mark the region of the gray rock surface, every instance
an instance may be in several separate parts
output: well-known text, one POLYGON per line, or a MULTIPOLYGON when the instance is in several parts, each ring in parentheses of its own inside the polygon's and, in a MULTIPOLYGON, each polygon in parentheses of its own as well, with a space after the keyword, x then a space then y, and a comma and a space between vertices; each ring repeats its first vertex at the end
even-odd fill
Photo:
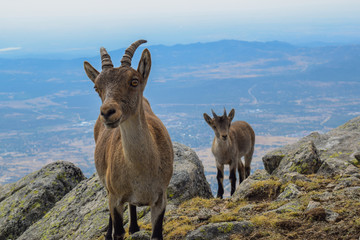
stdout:
POLYGON ((212 223, 202 226, 199 228, 193 231, 186 236, 186 240, 207 240, 211 239, 218 240, 227 240, 231 234, 241 234, 246 236, 250 235, 254 228, 253 224, 247 221, 242 221, 238 222, 230 222, 216 223, 212 223))
POLYGON ((253 201, 260 201, 264 200, 275 199, 279 195, 280 191, 280 185, 281 185, 280 181, 271 178, 271 176, 264 170, 256 170, 255 172, 242 182, 236 190, 232 197, 231 196, 232 201, 237 201, 241 199, 253 201))
POLYGON ((297 172, 303 174, 312 174, 317 172, 322 163, 319 156, 318 151, 312 141, 308 141, 303 143, 302 143, 285 154, 284 158, 281 161, 279 165, 272 173, 277 176, 281 176, 286 173, 293 172, 297 172))
POLYGON ((299 201, 297 200, 293 200, 274 210, 271 210, 282 214, 282 213, 291 212, 300 212, 301 205, 299 201))
POLYGON ((142 230, 142 231, 137 232, 133 234, 126 238, 126 240, 149 240, 151 237, 151 232, 145 231, 142 230))
POLYGON ((321 166, 318 172, 320 174, 325 176, 329 176, 334 177, 334 176, 342 174, 350 164, 350 163, 347 162, 341 159, 333 158, 327 158, 321 166))
POLYGON ((331 210, 325 209, 325 215, 326 213, 325 219, 327 222, 331 222, 332 223, 336 222, 339 216, 339 214, 331 210))
POLYGON ((101 184, 97 174, 95 174, 90 178, 85 180, 80 183, 70 192, 66 195, 42 218, 25 231, 18 239, 20 240, 31 239, 50 239, 57 240, 76 239, 80 240, 85 239, 92 239, 100 236, 102 232, 107 230, 109 213, 105 190, 101 184))
POLYGON ((359 186, 360 184, 360 179, 352 176, 350 174, 350 177, 346 177, 338 179, 337 184, 334 188, 333 190, 339 190, 341 189, 350 187, 355 186, 359 186))
POLYGON ((303 181, 308 182, 312 181, 309 178, 304 175, 297 172, 292 172, 288 173, 284 173, 281 177, 281 180, 284 184, 288 182, 303 181))
POLYGON ((332 192, 325 191, 325 192, 318 194, 313 194, 311 198, 316 201, 322 202, 326 202, 334 199, 335 198, 335 194, 336 193, 332 192))
POLYGON ((174 172, 168 188, 168 200, 170 204, 178 204, 184 201, 192 198, 198 196, 204 198, 211 198, 212 194, 210 186, 205 177, 204 170, 202 163, 199 159, 195 152, 190 148, 185 145, 175 142, 173 144, 175 158, 174 159, 174 172))
POLYGON ((353 186, 355 187, 350 187, 339 190, 340 194, 339 192, 338 196, 341 197, 348 199, 352 199, 359 200, 360 198, 360 186, 353 186))
POLYGON ((286 187, 285 187, 284 191, 277 197, 276 201, 282 201, 291 200, 298 197, 301 193, 296 185, 292 183, 291 183, 286 187))
POLYGON ((52 163, 33 173, 26 176, 17 182, 4 185, 1 190, 0 195, 0 239, 14 239, 21 235, 25 230, 38 220, 42 218, 55 204, 58 201, 66 194, 70 191, 81 181, 85 178, 81 170, 71 163, 62 161, 52 163))
POLYGON ((285 156, 284 152, 278 150, 274 150, 266 154, 262 159, 264 166, 265 170, 270 174, 277 168, 282 160, 285 156))
POLYGON ((309 202, 306 209, 305 208, 305 212, 312 210, 312 209, 320 207, 322 205, 318 202, 314 201, 309 201, 309 202))

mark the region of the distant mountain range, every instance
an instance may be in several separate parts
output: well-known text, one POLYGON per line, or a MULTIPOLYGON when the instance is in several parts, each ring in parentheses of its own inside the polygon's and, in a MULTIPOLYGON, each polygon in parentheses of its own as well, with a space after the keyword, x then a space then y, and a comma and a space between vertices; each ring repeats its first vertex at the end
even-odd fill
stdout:
MULTIPOLYGON (((360 114, 360 98, 358 92, 360 88, 360 45, 350 45, 301 47, 282 42, 250 42, 229 40, 215 42, 168 46, 145 44, 138 49, 133 60, 133 66, 136 70, 139 58, 144 47, 149 48, 152 56, 152 68, 145 94, 153 108, 168 128, 172 139, 198 149, 210 147, 213 134, 202 118, 202 112, 210 113, 212 108, 221 114, 224 107, 236 109, 235 119, 248 121, 259 136, 285 136, 297 138, 315 130, 324 132, 360 114)), ((86 174, 94 172, 92 160, 92 125, 99 112, 100 100, 93 90, 93 84, 86 76, 83 69, 83 61, 88 61, 100 71, 100 58, 98 52, 94 52, 93 57, 62 60, 33 58, 21 59, 0 59, 0 79, 2 84, 0 92, 0 175, 8 180, 0 179, 0 183, 16 180, 25 174, 40 168, 44 163, 62 159, 79 163, 86 174), (10 176, 2 175, 6 172, 18 172, 10 176)), ((109 52, 115 66, 119 66, 124 49, 109 52)), ((259 149, 256 153, 260 157, 260 152, 280 144, 274 142, 263 145, 258 144, 259 149)))

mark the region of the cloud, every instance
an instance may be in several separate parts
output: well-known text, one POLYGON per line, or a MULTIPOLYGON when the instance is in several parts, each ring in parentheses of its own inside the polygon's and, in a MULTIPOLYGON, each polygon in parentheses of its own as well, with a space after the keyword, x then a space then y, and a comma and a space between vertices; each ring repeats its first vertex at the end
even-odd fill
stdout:
POLYGON ((22 109, 43 109, 47 107, 57 106, 61 106, 61 104, 54 102, 51 97, 45 96, 41 96, 43 97, 38 97, 30 99, 23 100, 3 101, 0 102, 0 109, 3 108, 22 109))
POLYGON ((22 48, 20 47, 9 47, 7 48, 2 48, 1 47, 0 52, 6 52, 10 51, 19 50, 22 48))

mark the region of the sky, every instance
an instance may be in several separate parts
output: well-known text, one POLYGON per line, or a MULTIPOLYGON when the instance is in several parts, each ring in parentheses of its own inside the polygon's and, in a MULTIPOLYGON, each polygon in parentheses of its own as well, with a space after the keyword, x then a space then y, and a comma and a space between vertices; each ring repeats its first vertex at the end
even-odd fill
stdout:
POLYGON ((108 50, 119 49, 140 38, 147 39, 150 45, 162 44, 167 45, 217 41, 224 39, 232 39, 250 41, 270 41, 277 40, 297 44, 312 42, 351 43, 360 43, 360 0, 223 0, 219 1, 207 0, 183 0, 179 1, 149 0, 126 1, 120 0, 64 0, 60 1, 46 0, 2 0, 0 11, 0 57, 24 55, 64 53, 76 55, 89 54, 104 45, 108 50))

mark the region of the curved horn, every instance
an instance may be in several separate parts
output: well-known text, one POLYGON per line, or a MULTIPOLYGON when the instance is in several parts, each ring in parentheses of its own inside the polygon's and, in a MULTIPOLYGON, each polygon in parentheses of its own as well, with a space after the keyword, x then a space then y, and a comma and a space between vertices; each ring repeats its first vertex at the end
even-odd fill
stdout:
POLYGON ((125 50, 125 54, 123 56, 121 60, 121 66, 125 66, 130 67, 131 65, 131 61, 134 54, 134 53, 138 47, 142 44, 148 42, 145 40, 139 40, 133 43, 125 50))
POLYGON ((211 110, 214 118, 217 118, 218 117, 214 111, 213 110, 212 108, 211 110))
POLYGON ((113 68, 113 66, 110 56, 107 52, 105 48, 103 47, 101 47, 100 50, 101 59, 102 63, 102 69, 111 68, 113 68))

